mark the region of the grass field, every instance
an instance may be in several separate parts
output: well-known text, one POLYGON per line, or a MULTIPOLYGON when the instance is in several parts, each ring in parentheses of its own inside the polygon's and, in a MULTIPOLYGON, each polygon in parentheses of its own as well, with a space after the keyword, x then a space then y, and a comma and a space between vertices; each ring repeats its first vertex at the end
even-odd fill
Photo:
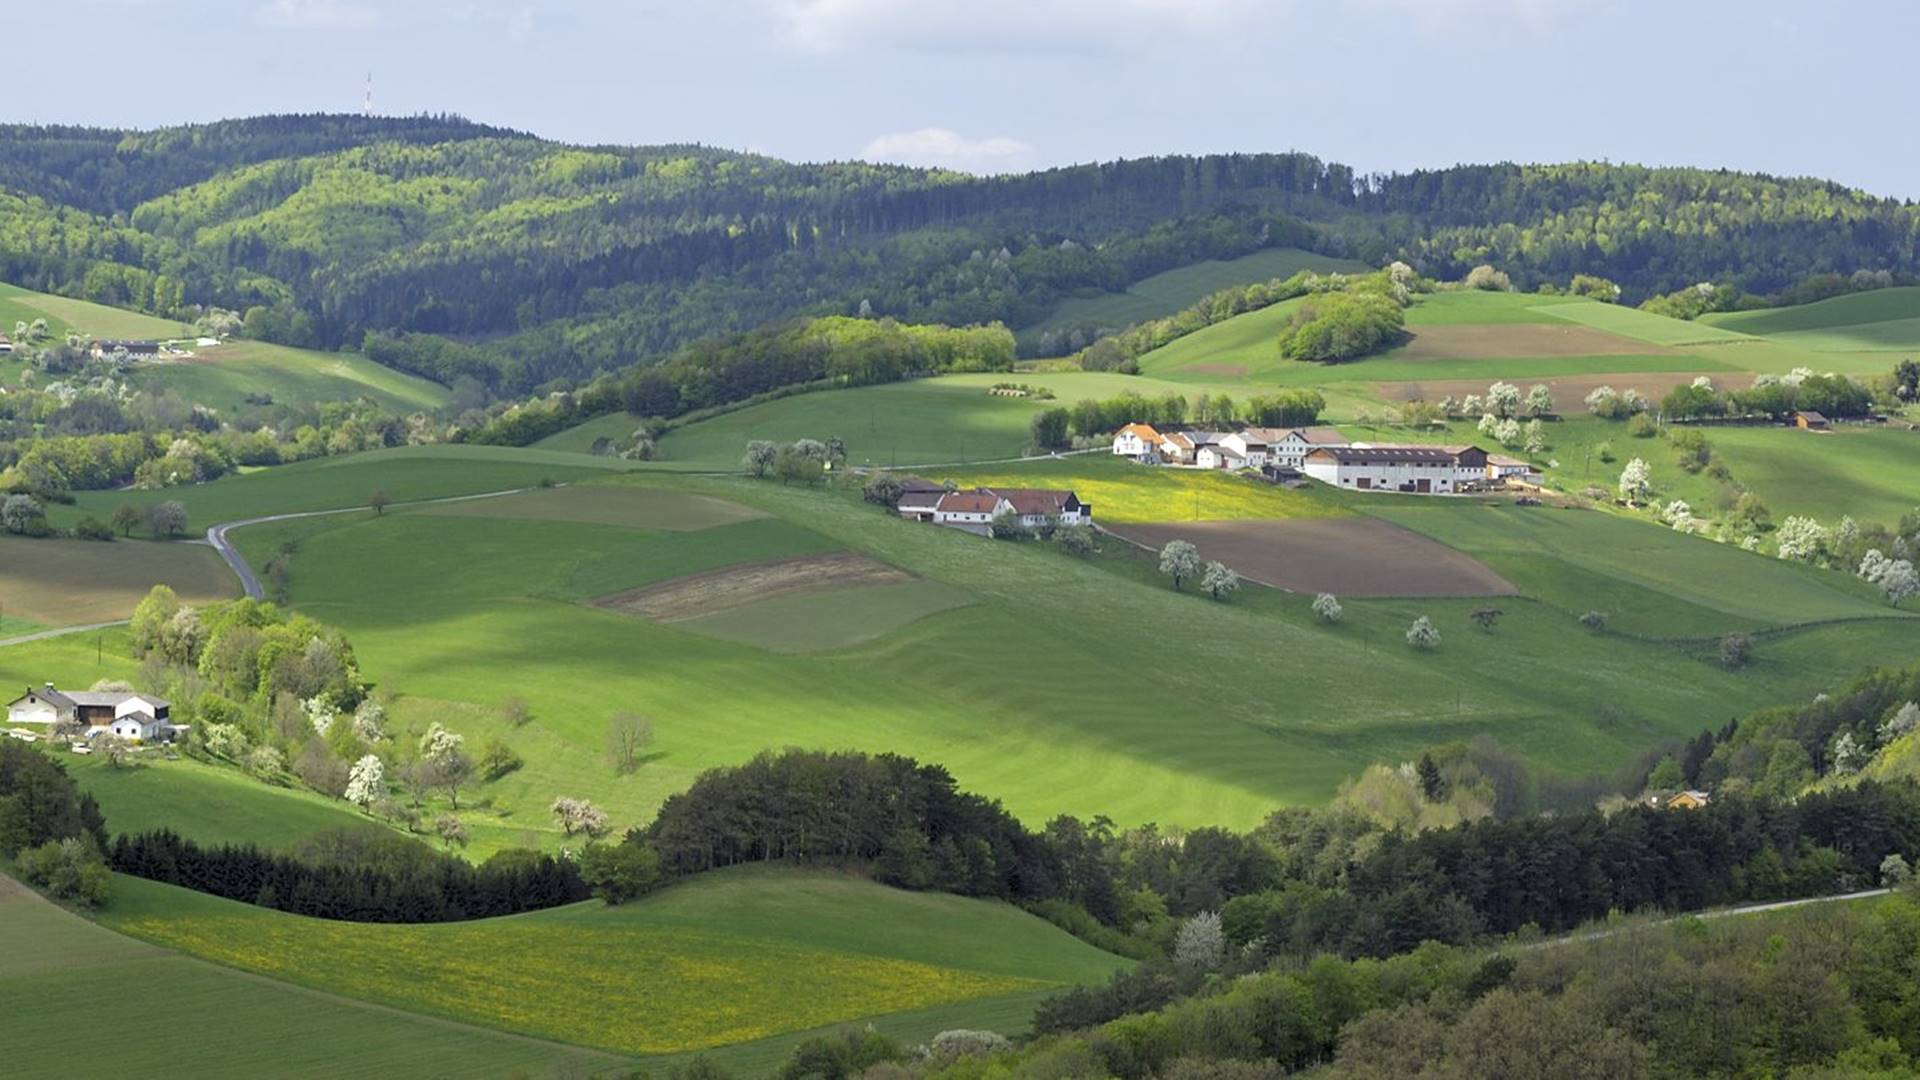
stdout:
POLYGON ((1616 308, 1595 302, 1564 300, 1544 306, 1540 297, 1523 294, 1449 291, 1420 297, 1407 311, 1408 330, 1416 337, 1411 345, 1347 363, 1323 364, 1285 360, 1275 348, 1275 336, 1305 298, 1244 314, 1176 340, 1139 358, 1142 372, 1167 380, 1206 383, 1233 381, 1267 384, 1331 386, 1354 381, 1414 381, 1470 378, 1491 380, 1604 373, 1718 370, 1728 367, 1723 361, 1648 349, 1646 333, 1628 334, 1563 315, 1601 307, 1617 313, 1597 316, 1600 324, 1618 316, 1616 308), (1565 348, 1542 346, 1541 355, 1530 355, 1502 339, 1532 340, 1551 327, 1570 330, 1581 325, 1613 336, 1591 335, 1590 355, 1564 355, 1565 348), (1446 330, 1429 336, 1456 339, 1471 328, 1485 349, 1477 351, 1466 341, 1437 356, 1419 341, 1422 327, 1446 330))
POLYGON ((171 390, 190 402, 229 412, 243 408, 247 395, 269 394, 275 403, 304 407, 368 397, 384 408, 399 413, 440 408, 450 399, 447 389, 433 382, 387 368, 357 354, 313 351, 264 342, 237 340, 197 350, 195 359, 137 364, 135 381, 140 385, 171 390))
POLYGON ((8 1075, 43 1078, 157 1075, 180 1067, 207 1078, 297 1077, 382 1079, 395 1076, 494 1077, 521 1072, 542 1077, 561 1070, 578 1075, 620 1067, 625 1059, 368 1005, 238 972, 126 937, 66 912, 0 875, 0 998, 0 1033, 8 1075), (112 1038, 77 1017, 99 1012, 103 1002, 120 1002, 140 1013, 137 1023, 112 1038))
POLYGON ((13 285, 0 283, 0 333, 11 334, 15 322, 46 318, 53 340, 61 340, 70 329, 98 338, 170 339, 190 335, 190 327, 175 321, 80 300, 34 292, 13 285))
POLYGON ((1096 520, 1103 522, 1211 521, 1250 518, 1313 518, 1349 514, 1350 497, 1320 485, 1294 490, 1219 471, 1146 467, 1109 454, 1095 453, 998 467, 934 470, 927 475, 930 480, 953 480, 960 486, 1069 487, 1093 507, 1096 520))
MULTIPOLYGON (((295 605, 348 631, 368 676, 402 694, 393 713, 403 728, 441 720, 478 742, 503 737, 528 765, 471 793, 476 854, 510 843, 557 844, 543 807, 558 793, 584 794, 610 808, 619 827, 637 823, 700 770, 784 745, 895 750, 948 765, 965 786, 997 796, 1030 822, 1058 813, 1107 814, 1121 822, 1250 824, 1278 804, 1319 801, 1362 765, 1481 730, 1567 769, 1605 769, 1657 737, 1694 730, 1699 718, 1808 695, 1870 663, 1903 655, 1920 635, 1904 623, 1849 625, 1846 649, 1816 632, 1785 646, 1758 672, 1726 674, 1683 649, 1588 633, 1576 624, 1578 580, 1538 602, 1515 598, 1497 635, 1469 631, 1470 600, 1352 601, 1338 629, 1315 626, 1303 596, 1249 588, 1228 605, 1170 591, 1142 556, 1078 561, 1043 546, 997 543, 891 518, 845 493, 729 478, 640 473, 605 480, 608 488, 659 488, 727 498, 771 516, 692 532, 416 513, 310 519, 241 530, 242 549, 265 552, 298 535, 292 578, 295 605), (856 549, 973 599, 850 645, 800 656, 665 625, 586 608, 579 601, 730 564, 842 549, 856 549), (633 776, 615 776, 599 754, 607 719, 617 707, 650 715, 657 735, 648 764, 633 776), (1404 646, 1405 624, 1426 613, 1447 628, 1443 649, 1424 655, 1404 646), (510 694, 533 704, 533 722, 510 730, 495 709, 510 694), (1287 663, 1246 663, 1245 641, 1287 663), (1203 624, 1206 633, 1153 633, 1151 628, 1203 624)), ((1356 503, 1325 492, 1287 492, 1216 475, 1145 469, 1096 455, 962 472, 955 479, 1078 487, 1102 515, 1183 520, 1198 489, 1202 516, 1291 517, 1349 513, 1356 503)), ((1683 580, 1784 593, 1780 619, 1879 614, 1879 607, 1850 593, 1771 576, 1789 569, 1696 539, 1685 551, 1683 580)), ((864 637, 885 619, 855 595, 832 631, 864 637)), ((1622 520, 1602 547, 1681 540, 1653 526, 1622 520)), ((783 614, 758 633, 805 633, 805 613, 783 614)), ((1749 625, 1753 617, 1710 607, 1701 625, 1749 625)))
POLYGON ((213 524, 250 517, 364 505, 375 489, 384 490, 394 502, 472 494, 536 485, 543 479, 566 482, 604 474, 628 463, 579 455, 481 446, 441 445, 400 448, 342 457, 317 459, 263 471, 231 475, 205 485, 144 491, 93 491, 77 493, 77 507, 50 506, 49 517, 62 526, 86 512, 105 520, 121 502, 144 506, 167 500, 180 500, 188 510, 192 532, 213 524))
POLYGON ((1920 287, 1905 286, 1853 293, 1803 305, 1747 311, 1709 314, 1701 317, 1701 323, 1744 334, 1764 336, 1797 335, 1829 331, 1843 339, 1852 337, 1852 328, 1865 328, 1880 324, 1920 319, 1920 287))
POLYGON ((252 844, 271 849, 284 849, 323 830, 345 827, 370 827, 370 820, 345 803, 309 791, 269 786, 235 769, 212 766, 187 758, 171 761, 144 754, 138 766, 115 768, 96 757, 52 752, 81 786, 97 798, 111 833, 134 833, 163 825, 204 844, 252 844))
POLYGON ((507 918, 434 925, 366 925, 308 919, 124 877, 104 920, 117 930, 216 962, 346 996, 514 1032, 635 1054, 684 1054, 888 1013, 967 1004, 1104 978, 1124 963, 1009 905, 938 894, 903 893, 841 874, 754 866, 702 875, 655 895, 614 908, 594 902, 507 918))
POLYGON ((1578 301, 1552 304, 1541 309, 1544 313, 1623 336, 1666 346, 1737 343, 1743 340, 1743 335, 1725 327, 1698 321, 1679 320, 1615 304, 1578 301))
POLYGON ((237 582, 213 549, 200 545, 129 540, 106 542, 0 536, 0 615, 49 627, 80 625, 124 618, 155 584, 167 584, 191 602, 202 603, 239 594, 237 582))
POLYGON ((1288 277, 1299 271, 1365 273, 1373 269, 1366 264, 1290 248, 1272 248, 1231 260, 1210 260, 1153 275, 1129 286, 1126 291, 1065 299, 1044 319, 1020 330, 1021 343, 1035 342, 1048 329, 1092 326, 1112 330, 1169 315, 1223 288, 1288 277))
POLYGON ((973 596, 961 590, 935 581, 916 581, 809 592, 799 595, 772 598, 734 609, 675 622, 677 628, 781 652, 808 652, 836 650, 877 638, 928 616, 970 604, 973 596))

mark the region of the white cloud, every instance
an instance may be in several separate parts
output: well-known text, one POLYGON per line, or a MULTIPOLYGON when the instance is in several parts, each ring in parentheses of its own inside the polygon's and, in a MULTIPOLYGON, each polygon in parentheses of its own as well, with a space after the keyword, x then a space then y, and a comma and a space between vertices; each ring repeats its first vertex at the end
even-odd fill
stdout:
POLYGON ((1277 0, 1265 6, 1257 0, 768 0, 776 17, 786 25, 791 43, 808 52, 841 52, 864 46, 886 46, 936 50, 992 50, 1014 52, 1101 52, 1115 49, 1142 50, 1176 39, 1205 38, 1230 29, 1242 18, 1262 18, 1262 7, 1288 9, 1292 0, 1277 0))
POLYGON ((341 0, 269 0, 255 10, 255 21, 267 26, 295 29, 363 29, 380 25, 381 14, 373 9, 341 0))
POLYGON ((950 129, 930 127, 913 131, 883 134, 870 141, 859 156, 864 160, 920 166, 941 167, 976 173, 991 173, 1016 170, 1031 162, 1034 148, 1025 142, 1004 135, 970 139, 950 129))

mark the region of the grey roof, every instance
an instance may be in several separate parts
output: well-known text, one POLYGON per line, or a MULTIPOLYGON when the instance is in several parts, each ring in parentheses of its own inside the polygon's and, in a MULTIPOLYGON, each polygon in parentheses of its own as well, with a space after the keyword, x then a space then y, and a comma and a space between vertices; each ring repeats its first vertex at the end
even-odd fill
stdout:
POLYGON ((1370 447, 1318 447, 1308 456, 1329 455, 1340 464, 1386 464, 1399 463, 1452 464, 1458 462, 1463 451, 1437 447, 1417 446, 1374 446, 1370 447))
POLYGON ((30 697, 37 697, 59 709, 66 710, 72 709, 76 703, 73 698, 49 686, 40 688, 28 687, 24 694, 8 704, 15 704, 30 697))
POLYGON ((935 508, 945 493, 944 489, 937 488, 930 490, 904 492, 895 506, 901 509, 931 509, 935 508))
POLYGON ((62 694, 73 704, 79 706, 116 708, 123 703, 131 699, 137 699, 155 710, 168 707, 170 702, 151 695, 117 691, 102 692, 90 691, 73 691, 62 694))

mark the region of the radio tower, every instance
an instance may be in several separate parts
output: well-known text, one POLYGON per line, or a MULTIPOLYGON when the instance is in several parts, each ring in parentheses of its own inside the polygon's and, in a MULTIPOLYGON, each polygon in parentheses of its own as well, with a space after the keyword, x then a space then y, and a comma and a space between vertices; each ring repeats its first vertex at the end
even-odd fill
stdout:
POLYGON ((370 117, 374 114, 373 95, 373 83, 370 71, 367 76, 363 106, 363 115, 370 117))

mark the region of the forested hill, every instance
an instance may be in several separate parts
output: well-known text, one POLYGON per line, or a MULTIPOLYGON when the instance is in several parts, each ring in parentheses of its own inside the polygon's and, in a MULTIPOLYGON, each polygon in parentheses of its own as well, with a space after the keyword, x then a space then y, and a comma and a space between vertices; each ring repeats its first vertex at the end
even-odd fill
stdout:
POLYGON ((876 313, 919 323, 1033 322, 1074 291, 1117 289, 1160 270, 1271 246, 1305 247, 1379 263, 1399 257, 1438 277, 1492 261, 1525 287, 1587 271, 1619 281, 1630 300, 1717 278, 1754 292, 1774 292, 1818 271, 1914 270, 1920 211, 1822 181, 1602 164, 1474 166, 1374 177, 1302 153, 1152 158, 993 178, 861 163, 800 164, 695 146, 575 147, 451 117, 396 119, 320 115, 268 117, 147 132, 0 126, 0 281, 174 315, 207 304, 248 312, 248 334, 301 345, 357 344, 368 332, 441 334, 486 343, 480 373, 497 393, 517 392, 662 354, 692 339, 800 314, 876 313))

